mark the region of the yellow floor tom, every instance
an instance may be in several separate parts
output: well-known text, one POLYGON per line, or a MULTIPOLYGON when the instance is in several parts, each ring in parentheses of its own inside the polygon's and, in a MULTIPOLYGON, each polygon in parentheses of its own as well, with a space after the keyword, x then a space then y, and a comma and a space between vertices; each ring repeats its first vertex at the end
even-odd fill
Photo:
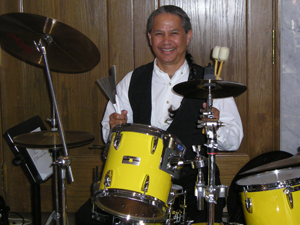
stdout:
POLYGON ((152 126, 137 124, 123 124, 113 128, 110 137, 110 143, 104 168, 100 183, 99 191, 96 193, 95 202, 99 208, 120 218, 130 221, 142 221, 151 223, 165 221, 168 208, 167 202, 172 183, 170 178, 179 176, 179 162, 182 161, 185 153, 185 148, 177 138, 167 132, 152 126))
POLYGON ((244 212, 246 223, 248 225, 294 225, 299 224, 300 218, 300 172, 300 168, 290 168, 286 169, 283 169, 271 171, 243 178, 237 181, 237 185, 241 191, 240 194, 244 212))

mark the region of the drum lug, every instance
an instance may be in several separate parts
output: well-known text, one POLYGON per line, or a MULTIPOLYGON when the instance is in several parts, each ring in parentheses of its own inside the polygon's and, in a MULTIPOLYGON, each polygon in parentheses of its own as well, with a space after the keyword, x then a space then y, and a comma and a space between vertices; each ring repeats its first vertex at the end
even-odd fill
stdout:
POLYGON ((253 207, 251 198, 247 198, 247 192, 244 187, 245 201, 245 206, 248 212, 251 213, 253 212, 253 207))
POLYGON ((109 187, 111 186, 112 176, 112 171, 110 170, 108 170, 104 178, 104 186, 105 184, 104 190, 108 189, 106 188, 109 187))
POLYGON ((152 138, 152 147, 151 154, 154 154, 158 144, 158 140, 159 140, 157 136, 153 137, 152 138))
POLYGON ((144 196, 148 190, 149 186, 149 181, 150 183, 149 179, 150 181, 149 175, 146 175, 143 182, 142 186, 141 191, 143 191, 144 196))
POLYGON ((120 131, 117 131, 115 136, 113 144, 115 149, 118 150, 119 150, 119 147, 122 135, 120 131))
POLYGON ((290 187, 288 187, 284 189, 283 192, 285 195, 286 193, 287 200, 290 208, 293 209, 293 198, 292 194, 293 190, 292 191, 290 187))

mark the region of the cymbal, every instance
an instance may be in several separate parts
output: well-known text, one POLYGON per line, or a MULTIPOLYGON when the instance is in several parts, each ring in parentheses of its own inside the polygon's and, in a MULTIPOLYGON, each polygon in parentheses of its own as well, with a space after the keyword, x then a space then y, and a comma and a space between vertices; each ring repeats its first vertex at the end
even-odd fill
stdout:
POLYGON ((299 165, 300 165, 300 155, 299 153, 291 157, 273 162, 257 167, 254 168, 246 171, 242 173, 239 174, 243 175, 245 174, 256 173, 266 171, 283 168, 299 165))
MULTIPOLYGON (((63 146, 61 135, 59 131, 41 131, 39 132, 33 132, 19 135, 13 138, 14 144, 21 147, 30 148, 62 148, 63 146)), ((78 131, 65 131, 65 139, 67 147, 77 147, 89 144, 90 143, 95 139, 95 135, 91 133, 78 131)))
POLYGON ((209 89, 208 87, 211 86, 211 90, 212 98, 216 98, 235 97, 241 94, 247 90, 247 88, 245 85, 238 83, 220 80, 209 80, 199 79, 197 80, 193 80, 180 83, 174 86, 173 89, 176 93, 183 95, 184 97, 191 98, 208 99, 209 89))
POLYGON ((38 15, 27 13, 9 13, 0 16, 0 43, 1 47, 14 56, 26 62, 43 67, 45 66, 42 53, 36 45, 41 41, 46 50, 49 68, 55 71, 60 72, 75 73, 88 71, 95 67, 99 62, 100 58, 100 54, 98 49, 93 42, 79 31, 69 26, 54 19, 38 15))

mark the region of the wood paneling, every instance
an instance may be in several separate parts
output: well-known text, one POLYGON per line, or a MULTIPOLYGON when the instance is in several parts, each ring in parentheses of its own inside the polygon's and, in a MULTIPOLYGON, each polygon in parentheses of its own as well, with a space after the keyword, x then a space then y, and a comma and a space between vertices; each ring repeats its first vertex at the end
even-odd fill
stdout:
MULTIPOLYGON (((108 75, 109 68, 115 64, 117 68, 117 80, 120 81, 124 75, 139 66, 153 60, 153 56, 149 47, 146 35, 146 24, 149 14, 160 5, 171 4, 181 6, 191 18, 193 29, 193 37, 188 49, 194 57, 196 63, 205 66, 213 62, 211 58, 211 52, 215 45, 230 47, 230 57, 224 64, 221 75, 222 79, 247 84, 248 91, 235 99, 243 122, 245 136, 239 151, 219 154, 217 158, 221 173, 223 183, 229 185, 232 179, 241 167, 250 159, 264 152, 274 150, 276 141, 274 136, 278 130, 278 123, 274 123, 276 115, 273 106, 277 103, 274 89, 277 84, 274 80, 272 61, 272 28, 273 20, 272 1, 220 0, 211 1, 201 0, 148 0, 144 1, 126 0, 76 0, 54 1, 40 0, 21 1, 2 0, 0 4, 0 14, 22 11, 54 18, 80 31, 93 41, 99 50, 101 57, 100 63, 90 71, 77 74, 69 74, 52 72, 53 82, 63 124, 65 130, 77 130, 95 133, 96 138, 93 144, 102 144, 101 129, 100 124, 107 101, 106 97, 102 94, 95 82, 99 78, 108 75)), ((0 73, 1 77, 1 124, 3 133, 8 129, 38 114, 44 120, 52 117, 52 102, 45 77, 44 70, 20 61, 2 50, 1 55, 0 73)), ((103 163, 101 159, 102 151, 84 146, 69 150, 75 182, 67 185, 67 197, 68 211, 75 212, 91 195, 90 188, 93 181, 93 169, 97 166, 101 167, 103 163)), ((4 176, 5 198, 12 211, 27 212, 31 210, 30 193, 30 185, 22 170, 12 165, 13 154, 4 141, 1 146, 3 156, 0 160, 7 166, 4 176)), ((52 212, 52 178, 41 185, 42 210, 46 212, 52 212)))
POLYGON ((248 60, 247 83, 248 89, 247 93, 248 97, 247 101, 248 107, 247 113, 248 113, 246 124, 247 124, 246 130, 249 138, 247 149, 251 158, 263 152, 274 150, 273 129, 275 129, 273 117, 273 106, 275 99, 273 99, 273 84, 274 74, 272 70, 272 31, 273 27, 272 12, 272 1, 264 1, 260 2, 248 1, 247 36, 247 58, 252 60, 248 60))

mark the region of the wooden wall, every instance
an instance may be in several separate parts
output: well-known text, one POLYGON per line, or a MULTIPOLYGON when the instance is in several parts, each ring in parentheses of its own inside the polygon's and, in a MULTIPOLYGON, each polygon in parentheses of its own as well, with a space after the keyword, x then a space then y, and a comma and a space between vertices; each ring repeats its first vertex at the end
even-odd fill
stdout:
MULTIPOLYGON (((153 56, 147 42, 145 31, 146 22, 150 13, 160 5, 171 4, 177 5, 183 8, 191 18, 193 27, 193 37, 189 50, 198 64, 205 66, 212 62, 211 57, 211 52, 215 45, 230 47, 230 58, 224 65, 221 76, 223 80, 238 82, 247 85, 248 91, 236 99, 243 123, 245 136, 239 151, 219 154, 217 161, 221 170, 222 180, 224 184, 228 185, 241 167, 250 159, 262 153, 278 149, 279 141, 275 137, 279 132, 275 109, 279 106, 276 97, 276 72, 273 67, 272 58, 273 1, 269 0, 258 1, 236 0, 193 0, 75 0, 53 1, 41 0, 1 0, 0 5, 0 14, 12 12, 23 12, 37 14, 53 18, 75 28, 91 39, 99 49, 101 57, 100 63, 90 71, 78 74, 52 73, 54 86, 65 130, 77 130, 95 133, 96 138, 93 144, 102 144, 100 123, 104 112, 107 101, 95 83, 97 79, 108 75, 108 70, 112 65, 116 65, 118 82, 127 73, 139 66, 153 60, 153 56)), ((36 115, 40 115, 43 120, 52 117, 51 109, 52 105, 49 95, 45 74, 43 69, 24 63, 2 50, 0 56, 1 104, 0 124, 3 134, 8 129, 36 115)), ((75 212, 90 196, 90 188, 93 181, 94 168, 103 164, 101 160, 101 151, 84 146, 69 150, 75 182, 67 185, 67 197, 68 211, 75 212)), ((30 185, 21 168, 12 165, 13 153, 2 139, 0 159, 3 165, 3 172, 4 178, 0 181, 3 185, 1 192, 12 211, 23 212, 30 212, 30 185)), ((41 185, 42 201, 42 212, 52 212, 51 179, 41 185)))

